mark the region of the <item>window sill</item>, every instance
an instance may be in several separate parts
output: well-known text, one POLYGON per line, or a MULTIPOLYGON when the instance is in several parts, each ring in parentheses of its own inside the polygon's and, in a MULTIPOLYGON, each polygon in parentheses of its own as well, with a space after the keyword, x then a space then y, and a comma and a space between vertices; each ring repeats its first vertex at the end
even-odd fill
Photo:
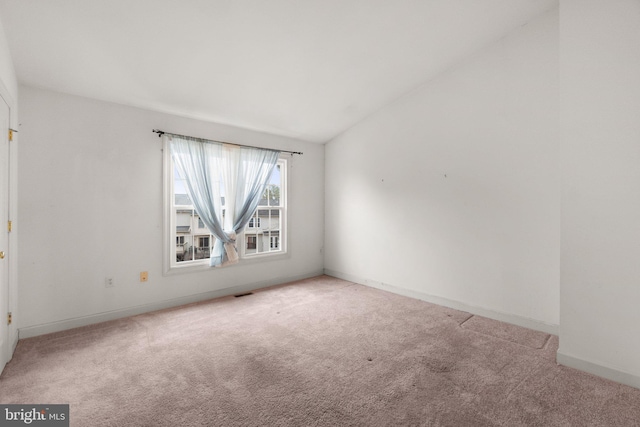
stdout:
POLYGON ((169 276, 200 272, 219 270, 223 270, 229 268, 234 268, 241 267, 245 265, 249 265, 267 262, 282 260, 290 258, 289 252, 283 252, 276 254, 271 254, 257 255, 244 258, 241 258, 237 264, 231 265, 224 267, 210 267, 207 261, 190 264, 173 266, 167 269, 165 268, 163 272, 163 276, 169 276))

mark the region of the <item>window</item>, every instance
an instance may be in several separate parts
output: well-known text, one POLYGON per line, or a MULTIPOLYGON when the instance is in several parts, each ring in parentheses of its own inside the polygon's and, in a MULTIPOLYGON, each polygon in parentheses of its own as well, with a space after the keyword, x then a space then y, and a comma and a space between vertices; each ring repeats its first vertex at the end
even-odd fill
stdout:
POLYGON ((246 245, 247 249, 256 249, 257 241, 257 240, 256 236, 247 236, 247 243, 246 245))
MULTIPOLYGON (((173 162, 168 145, 165 141, 164 154, 165 228, 166 235, 164 252, 165 272, 191 267, 208 268, 211 251, 216 242, 216 238, 207 232, 206 227, 196 211, 187 193, 185 181, 179 174, 173 162)), ((286 225, 287 157, 279 159, 270 181, 262 196, 258 207, 244 230, 236 238, 236 245, 241 261, 286 253, 285 241, 286 225)), ((224 215, 224 194, 221 201, 224 215)))
POLYGON ((210 236, 202 236, 200 237, 199 238, 199 246, 202 248, 208 248, 209 246, 210 236))

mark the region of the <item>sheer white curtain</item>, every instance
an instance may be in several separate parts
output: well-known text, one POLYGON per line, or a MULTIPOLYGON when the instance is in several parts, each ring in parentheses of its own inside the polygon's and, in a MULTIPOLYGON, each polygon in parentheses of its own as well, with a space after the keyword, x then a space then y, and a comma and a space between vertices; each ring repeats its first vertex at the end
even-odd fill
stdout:
POLYGON ((231 145, 171 135, 165 135, 169 140, 173 159, 179 172, 186 182, 186 186, 196 211, 209 231, 216 239, 210 258, 210 266, 220 266, 237 263, 238 255, 236 244, 237 234, 241 232, 249 221, 255 210, 274 170, 280 153, 278 151, 231 145), (224 216, 222 203, 223 191, 224 195, 224 216))

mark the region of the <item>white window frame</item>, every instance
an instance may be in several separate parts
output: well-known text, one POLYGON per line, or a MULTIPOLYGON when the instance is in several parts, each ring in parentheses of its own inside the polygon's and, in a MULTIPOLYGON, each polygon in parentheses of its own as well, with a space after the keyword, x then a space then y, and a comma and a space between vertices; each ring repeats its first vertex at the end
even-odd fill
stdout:
MULTIPOLYGON (((174 169, 168 139, 164 138, 163 151, 163 274, 167 275, 202 270, 212 270, 216 267, 210 267, 208 259, 178 262, 176 260, 176 226, 174 188, 174 169)), ((240 263, 224 268, 231 268, 235 266, 256 262, 268 261, 289 256, 288 249, 287 191, 288 183, 288 169, 290 165, 287 155, 282 154, 278 160, 280 167, 281 180, 280 195, 280 207, 269 206, 270 209, 276 209, 280 210, 279 250, 273 250, 252 254, 245 251, 246 241, 244 231, 236 237, 237 247, 240 258, 240 263)))

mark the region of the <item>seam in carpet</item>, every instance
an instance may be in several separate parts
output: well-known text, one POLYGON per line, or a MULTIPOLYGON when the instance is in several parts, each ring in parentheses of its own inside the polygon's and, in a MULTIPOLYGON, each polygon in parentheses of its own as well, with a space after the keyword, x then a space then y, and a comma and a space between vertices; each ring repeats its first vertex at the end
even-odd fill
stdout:
POLYGON ((545 350, 549 344, 551 340, 552 336, 551 334, 548 334, 546 340, 540 349, 541 350, 545 350))
POLYGON ((460 328, 461 327, 467 322, 475 316, 471 314, 471 315, 460 323, 459 324, 460 328))

